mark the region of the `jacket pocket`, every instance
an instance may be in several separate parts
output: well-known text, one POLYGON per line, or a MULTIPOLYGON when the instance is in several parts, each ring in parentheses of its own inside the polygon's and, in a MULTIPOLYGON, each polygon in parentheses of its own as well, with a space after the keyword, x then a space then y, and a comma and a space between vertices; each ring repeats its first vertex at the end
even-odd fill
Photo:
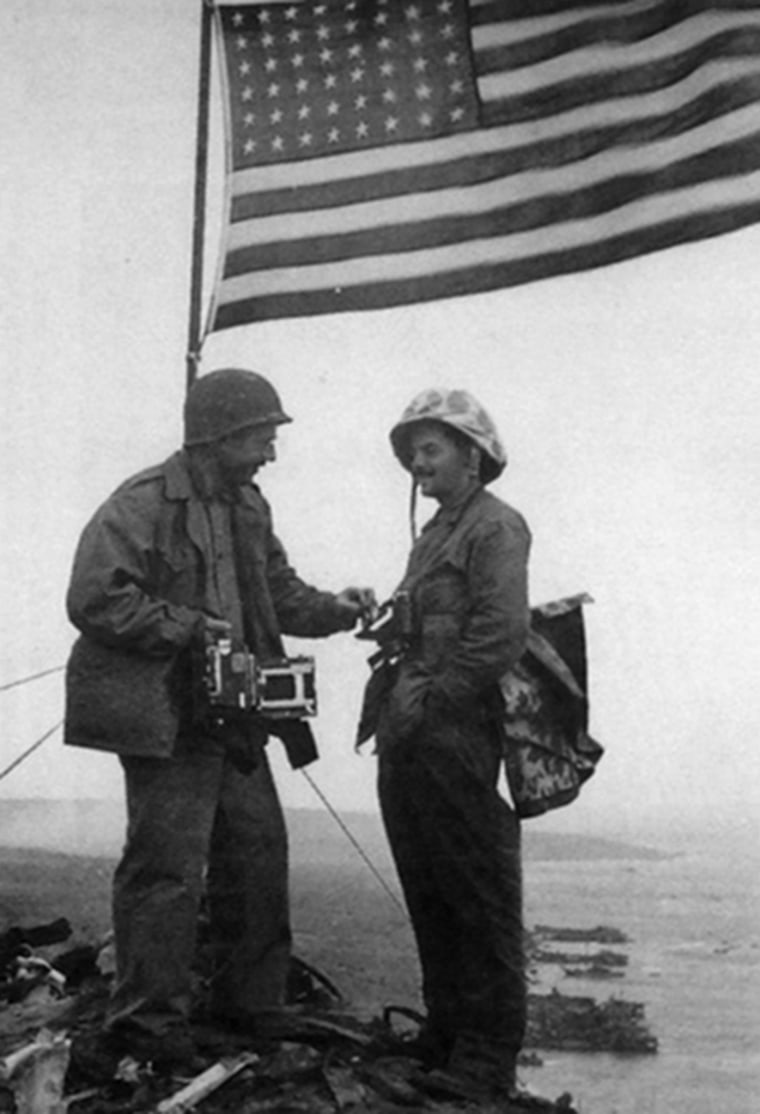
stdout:
POLYGON ((423 657, 426 664, 434 669, 440 666, 455 649, 461 633, 468 607, 467 584, 463 571, 448 562, 420 584, 418 593, 419 623, 423 657))
POLYGON ((72 650, 66 671, 66 711, 64 740, 67 744, 95 748, 127 755, 167 757, 173 752, 179 721, 178 703, 173 694, 176 684, 176 657, 154 657, 113 649, 80 636, 72 650))
POLYGON ((419 608, 422 616, 439 613, 452 614, 459 616, 463 615, 467 605, 467 585, 464 571, 448 561, 422 580, 418 589, 419 608))

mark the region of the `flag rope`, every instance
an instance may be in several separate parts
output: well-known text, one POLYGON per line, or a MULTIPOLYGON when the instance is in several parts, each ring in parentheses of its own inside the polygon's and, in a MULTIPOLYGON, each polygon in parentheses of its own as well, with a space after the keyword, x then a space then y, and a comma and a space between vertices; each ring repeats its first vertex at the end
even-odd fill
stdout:
POLYGON ((5 768, 0 774, 0 780, 4 779, 7 775, 22 763, 63 725, 63 720, 61 720, 49 729, 32 745, 5 768))
MULTIPOLYGON (((303 769, 302 773, 312 789, 391 900, 407 919, 406 911, 375 865, 311 776, 303 769)), ((63 720, 61 720, 49 729, 0 773, 0 781, 20 765, 63 725, 63 720)), ((11 682, 0 687, 1 692, 63 670, 65 666, 58 666, 11 682)))
MULTIPOLYGON (((407 914, 405 909, 388 885, 373 862, 333 807, 325 795, 306 770, 300 770, 310 786, 388 896, 407 919, 407 914)), ((63 725, 63 720, 61 720, 49 729, 0 773, 1 781, 29 757, 63 725)), ((58 666, 11 682, 0 687, 0 692, 10 689, 63 670, 66 666, 58 666)))
POLYGON ((27 683, 64 670, 65 666, 61 665, 18 679, 6 684, 0 685, 0 692, 4 692, 27 683))
POLYGON ((391 900, 403 914, 405 919, 408 920, 407 911, 393 892, 372 861, 343 821, 312 777, 304 768, 301 772, 313 790, 342 831, 391 900))

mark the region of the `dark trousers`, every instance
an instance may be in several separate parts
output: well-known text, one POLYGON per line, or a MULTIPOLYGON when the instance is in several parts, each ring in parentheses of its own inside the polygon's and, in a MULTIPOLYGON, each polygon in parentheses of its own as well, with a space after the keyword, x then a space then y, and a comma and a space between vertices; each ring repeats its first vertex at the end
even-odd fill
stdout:
POLYGON ((384 823, 413 925, 422 972, 423 992, 430 1028, 453 1045, 459 1037, 516 1053, 524 1037, 526 1001, 523 952, 522 904, 519 819, 497 793, 500 747, 497 733, 492 723, 451 724, 432 735, 424 733, 382 751, 379 760, 379 796, 384 823))
POLYGON ((126 845, 114 877, 113 914, 117 960, 117 979, 107 1018, 107 1026, 131 1023, 158 1034, 188 1018, 194 991, 192 968, 195 957, 199 909, 205 891, 210 921, 210 941, 217 965, 211 988, 211 1007, 224 1014, 275 1008, 283 1003, 290 952, 286 832, 283 815, 266 757, 251 775, 242 775, 220 754, 197 752, 170 759, 122 758, 126 782, 128 825, 126 845))

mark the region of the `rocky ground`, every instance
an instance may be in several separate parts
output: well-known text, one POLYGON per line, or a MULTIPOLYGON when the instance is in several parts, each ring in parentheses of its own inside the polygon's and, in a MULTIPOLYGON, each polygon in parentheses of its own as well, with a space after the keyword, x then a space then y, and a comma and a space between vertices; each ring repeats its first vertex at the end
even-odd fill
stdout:
MULTIPOLYGON (((19 1092, 19 1076, 8 1078, 0 1092, 0 1112, 16 1110, 21 1114, 122 1114, 153 1111, 169 1114, 196 1107, 207 1114, 254 1114, 310 1111, 349 1114, 393 1114, 393 1110, 464 1111, 572 1110, 569 1095, 554 1102, 523 1094, 519 1101, 493 1102, 482 1094, 452 1093, 446 1081, 433 1085, 407 1053, 406 1041, 416 1027, 401 1010, 384 1017, 385 1006, 419 1009, 413 941, 405 915, 371 873, 312 847, 293 857, 293 912, 297 952, 304 962, 294 973, 293 996, 302 1012, 278 1034, 254 1038, 201 1024, 195 1028, 201 1054, 191 1073, 156 1069, 123 1057, 104 1062, 91 1054, 97 1042, 112 969, 109 949, 103 946, 109 930, 109 887, 113 860, 6 848, 0 868, 0 1056, 29 1053, 24 1086, 47 1088, 48 1096, 31 1100, 19 1092), (62 1102, 50 1106, 57 1071, 62 1102), (26 954, 27 976, 19 980, 18 959, 26 954), (45 971, 46 962, 66 977, 65 983, 45 971), (196 1096, 181 1097, 188 1085, 196 1096)), ((535 1058, 546 1048, 596 1048, 650 1052, 657 1046, 637 1004, 552 994, 531 994, 528 1056, 535 1058)), ((561 928, 538 926, 526 941, 532 966, 560 962, 566 970, 589 964, 589 945, 597 945, 597 969, 615 973, 625 968, 625 937, 612 928, 589 928, 581 954, 561 928)))

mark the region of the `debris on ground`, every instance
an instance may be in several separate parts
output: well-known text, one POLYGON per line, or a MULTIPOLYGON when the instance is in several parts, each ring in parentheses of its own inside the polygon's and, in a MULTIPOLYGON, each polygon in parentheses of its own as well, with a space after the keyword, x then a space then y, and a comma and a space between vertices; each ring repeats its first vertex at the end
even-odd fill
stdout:
POLYGON ((58 918, 52 922, 27 928, 15 926, 0 934, 0 978, 4 976, 7 969, 14 959, 26 949, 34 950, 69 940, 73 929, 66 918, 58 918))
POLYGON ((0 1082, 13 1093, 16 1114, 61 1114, 64 1108, 63 1093, 70 1055, 71 1041, 63 1034, 43 1029, 37 1036, 36 1040, 5 1056, 0 1062, 0 1082))
POLYGON ((155 1114, 182 1114, 198 1104, 244 1069, 258 1062, 258 1056, 253 1053, 242 1053, 236 1057, 221 1060, 204 1071, 174 1094, 158 1103, 155 1114))
MULTIPOLYGON (((438 1114, 525 1114, 572 1114, 572 1100, 567 1094, 551 1101, 525 1091, 497 1097, 447 1085, 436 1089, 434 1078, 410 1052, 409 1035, 388 1023, 391 1012, 420 1020, 413 1010, 391 1006, 383 1016, 363 1021, 352 1015, 331 980, 302 960, 294 959, 288 989, 292 1004, 267 1034, 231 1030, 200 1014, 193 1020, 192 1035, 199 1054, 191 1062, 168 1065, 152 1061, 130 1048, 127 1053, 104 1052, 103 1019, 114 972, 110 941, 62 947, 71 937, 70 925, 61 919, 39 929, 11 929, 0 938, 0 1114, 180 1114, 197 1109, 200 1114, 385 1114, 415 1110, 438 1114)), ((556 989, 548 994, 530 993, 528 1039, 519 1064, 541 1064, 539 1049, 653 1052, 658 1042, 647 1030, 642 1005, 613 998, 606 1002, 560 994, 556 989)), ((569 937, 545 926, 530 935, 530 963, 566 956, 547 947, 552 939, 580 943, 621 944, 626 938, 613 929, 569 930, 569 937)), ((626 957, 607 949, 595 953, 605 970, 624 970, 626 957)), ((583 964, 587 975, 594 963, 583 964)))

